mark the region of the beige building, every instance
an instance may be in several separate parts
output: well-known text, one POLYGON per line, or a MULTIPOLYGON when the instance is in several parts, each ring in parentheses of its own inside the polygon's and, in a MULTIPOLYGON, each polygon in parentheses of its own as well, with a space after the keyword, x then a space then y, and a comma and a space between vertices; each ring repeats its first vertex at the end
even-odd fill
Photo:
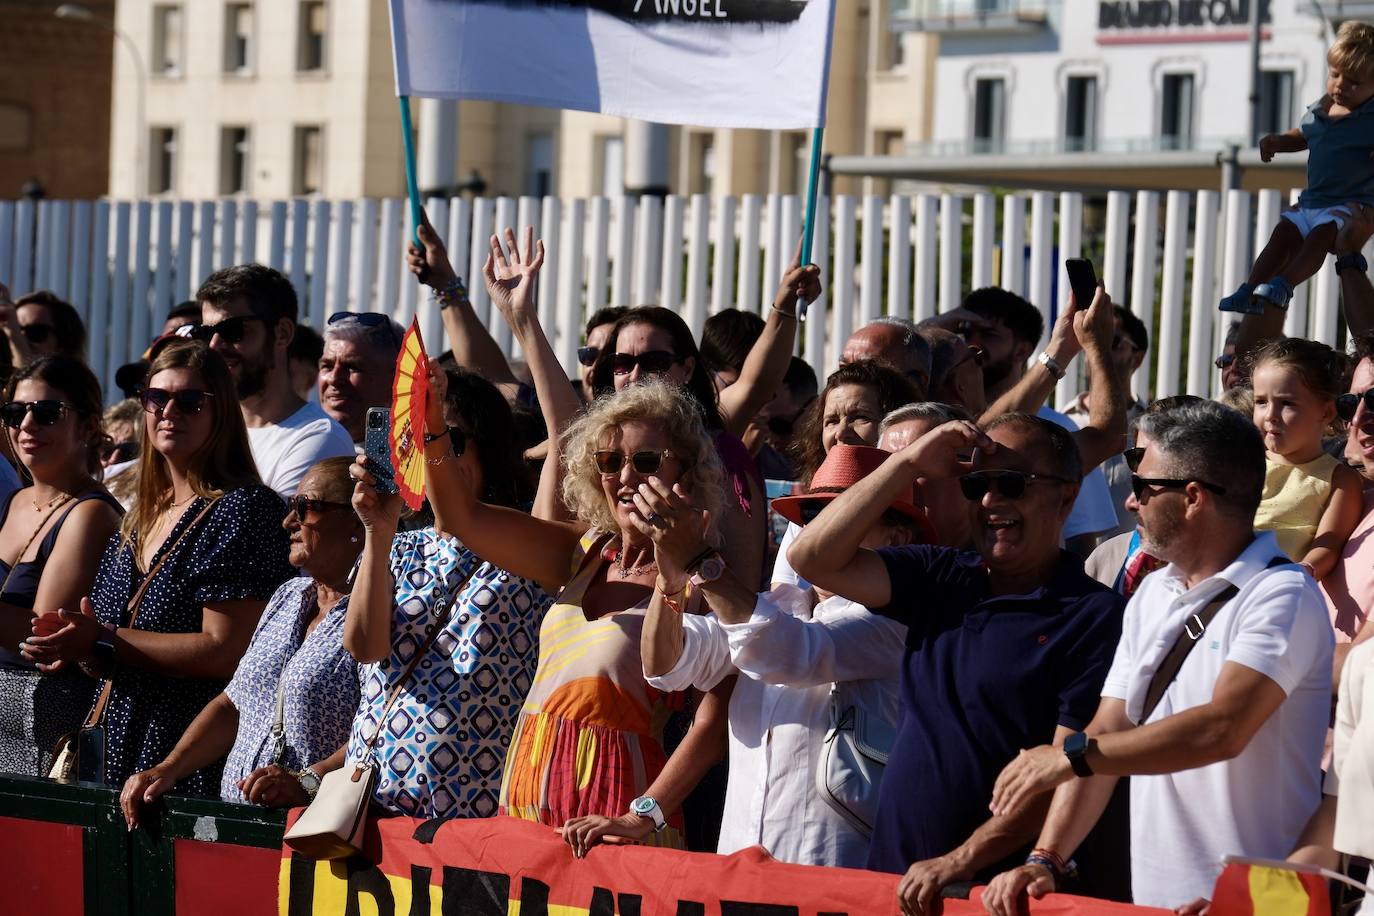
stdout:
MULTIPOLYGON (((110 152, 110 194, 119 198, 158 193, 195 199, 238 194, 263 199, 318 194, 332 198, 396 196, 404 193, 402 145, 392 74, 387 6, 379 0, 274 0, 270 3, 215 0, 121 0, 116 25, 142 50, 147 66, 145 124, 138 125, 139 78, 127 56, 117 57, 110 152)), ((643 125, 605 116, 481 102, 444 103, 422 100, 415 110, 422 189, 478 187, 485 194, 585 196, 646 189, 718 195, 799 190, 805 183, 809 132, 714 130, 643 125)), ((889 154, 930 137, 936 43, 921 34, 896 35, 888 29, 886 0, 840 0, 837 6, 825 151, 837 155, 889 154)), ((859 190, 856 179, 838 179, 836 192, 859 190)))

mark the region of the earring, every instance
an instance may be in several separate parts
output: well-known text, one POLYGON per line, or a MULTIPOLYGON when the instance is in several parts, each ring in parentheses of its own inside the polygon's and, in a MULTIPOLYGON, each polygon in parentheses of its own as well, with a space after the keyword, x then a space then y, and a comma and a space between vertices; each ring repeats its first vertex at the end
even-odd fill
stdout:
POLYGON ((355 544, 359 542, 359 537, 355 534, 350 536, 350 542, 355 544))

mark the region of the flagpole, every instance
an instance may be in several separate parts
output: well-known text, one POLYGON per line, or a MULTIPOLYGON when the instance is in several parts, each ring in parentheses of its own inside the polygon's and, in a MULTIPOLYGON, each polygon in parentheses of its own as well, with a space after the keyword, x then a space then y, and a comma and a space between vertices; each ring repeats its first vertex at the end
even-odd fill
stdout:
POLYGON ((416 161, 409 95, 400 95, 398 98, 400 109, 403 138, 406 178, 412 226, 413 236, 416 245, 420 246, 418 231, 421 221, 421 204, 416 173, 416 161))
MULTIPOLYGON (((810 263, 814 236, 814 226, 819 186, 819 176, 822 157, 821 152, 823 143, 824 127, 815 127, 812 134, 806 206, 803 227, 802 249, 799 263, 803 265, 810 263)), ((801 321, 805 321, 808 302, 805 298, 799 298, 797 306, 798 316, 801 321)))

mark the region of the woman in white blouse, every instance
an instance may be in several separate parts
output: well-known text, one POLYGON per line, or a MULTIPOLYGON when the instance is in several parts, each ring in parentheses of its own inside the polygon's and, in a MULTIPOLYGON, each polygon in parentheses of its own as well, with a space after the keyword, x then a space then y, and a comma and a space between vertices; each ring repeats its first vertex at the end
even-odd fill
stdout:
MULTIPOLYGON (((870 716, 895 726, 899 705, 898 692, 906 629, 841 597, 785 585, 758 595, 727 569, 712 581, 704 581, 720 570, 702 562, 704 519, 677 494, 660 488, 642 492, 646 517, 657 519, 652 532, 660 560, 660 589, 667 595, 682 594, 692 570, 699 588, 688 588, 687 608, 714 612, 708 616, 651 611, 642 634, 643 671, 650 684, 661 689, 708 688, 737 670, 741 675, 729 705, 729 780, 718 852, 725 854, 760 844, 776 859, 800 864, 864 867, 869 836, 832 809, 816 791, 815 774, 824 737, 830 723, 830 691, 836 681, 845 684, 845 697, 870 716)), ((865 446, 835 445, 817 471, 807 494, 775 500, 772 506, 791 521, 804 525, 837 495, 880 465, 889 452, 865 446)), ((896 501, 867 535, 865 546, 878 547, 932 540, 933 528, 911 495, 896 501)))

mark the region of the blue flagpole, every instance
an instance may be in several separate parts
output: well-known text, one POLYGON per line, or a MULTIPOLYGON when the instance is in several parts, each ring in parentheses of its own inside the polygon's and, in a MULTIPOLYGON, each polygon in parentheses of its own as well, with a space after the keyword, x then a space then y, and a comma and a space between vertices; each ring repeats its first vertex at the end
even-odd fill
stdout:
MULTIPOLYGON (((800 264, 804 265, 810 263, 813 244, 815 216, 816 212, 824 128, 818 126, 813 130, 811 147, 806 207, 803 229, 803 237, 800 264)), ((802 297, 797 304, 799 320, 805 321, 808 302, 802 297)))
POLYGON ((402 95, 397 98, 400 106, 401 122, 403 137, 407 188, 410 206, 413 236, 416 245, 421 247, 417 229, 421 223, 421 204, 416 173, 416 161, 409 95, 402 95))

